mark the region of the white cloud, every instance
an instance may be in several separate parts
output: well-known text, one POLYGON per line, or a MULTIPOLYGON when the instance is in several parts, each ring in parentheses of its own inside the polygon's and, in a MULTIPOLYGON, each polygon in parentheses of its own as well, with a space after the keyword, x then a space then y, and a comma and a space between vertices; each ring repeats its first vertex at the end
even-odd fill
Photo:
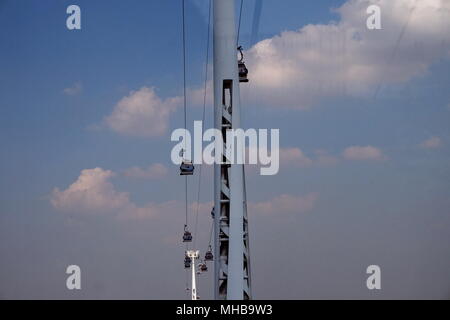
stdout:
POLYGON ((180 97, 170 98, 162 101, 155 92, 154 88, 143 87, 139 90, 130 92, 130 94, 119 101, 110 115, 104 119, 109 128, 118 133, 125 135, 147 137, 160 136, 166 133, 168 127, 169 117, 175 110, 181 101, 180 97))
POLYGON ((436 137, 432 137, 424 141, 420 144, 420 147, 427 149, 434 149, 438 148, 442 145, 442 141, 441 138, 434 136, 436 137))
POLYGON ((338 160, 335 156, 331 155, 325 150, 321 149, 314 151, 315 158, 308 157, 300 148, 293 147, 295 148, 280 148, 280 159, 281 165, 288 166, 300 167, 304 168, 312 166, 331 166, 337 164, 338 160))
MULTIPOLYGON (((111 171, 100 168, 82 170, 77 180, 66 189, 61 191, 57 187, 53 190, 50 200, 53 207, 62 212, 71 212, 90 215, 99 214, 107 214, 115 218, 122 220, 135 220, 166 216, 168 213, 177 212, 184 212, 184 202, 174 200, 161 203, 150 203, 142 207, 140 207, 130 201, 129 194, 125 192, 118 192, 110 180, 116 175, 111 171)), ((249 209, 252 213, 261 214, 303 213, 312 210, 318 198, 318 193, 310 193, 303 196, 297 196, 284 194, 267 201, 257 202, 249 202, 249 209)), ((196 212, 198 206, 199 213, 203 216, 209 214, 213 205, 212 202, 198 203, 194 202, 189 205, 189 212, 196 212)))
POLYGON ((337 10, 341 17, 340 22, 323 25, 308 25, 297 31, 286 31, 277 36, 262 41, 246 52, 245 60, 250 70, 249 76, 252 84, 251 94, 263 105, 297 108, 309 108, 321 99, 344 95, 372 95, 380 84, 397 84, 425 74, 432 63, 442 57, 446 57, 449 49, 448 30, 450 23, 450 1, 432 0, 377 0, 382 12, 382 30, 368 30, 366 26, 366 9, 374 1, 366 0, 349 0, 337 10), (401 37, 401 41, 397 47, 397 42, 401 37))
POLYGON ((312 210, 318 199, 318 193, 310 193, 304 196, 297 196, 284 194, 267 201, 258 202, 254 203, 250 202, 249 205, 249 211, 253 214, 281 214, 304 213, 312 210))
POLYGON ((83 89, 82 83, 80 82, 76 82, 73 86, 66 88, 63 91, 64 94, 72 96, 77 95, 81 93, 83 89))
POLYGON ((343 157, 348 160, 384 160, 385 158, 382 151, 378 148, 371 146, 353 146, 346 148, 343 153, 343 157))
POLYGON ((86 213, 96 213, 121 209, 129 205, 129 194, 116 191, 110 179, 116 175, 111 171, 99 168, 87 169, 83 170, 77 180, 65 190, 61 192, 57 187, 52 191, 51 202, 55 208, 65 211, 78 211, 86 213))
MULTIPOLYGON (((328 167, 336 165, 340 162, 340 158, 323 149, 318 149, 314 151, 314 155, 310 157, 303 152, 300 148, 294 147, 288 148, 280 148, 279 152, 280 154, 280 165, 285 168, 289 168, 291 167, 298 168, 321 167, 328 167)), ((342 158, 346 160, 386 160, 387 158, 381 149, 371 146, 351 146, 342 151, 342 158)), ((257 154, 255 150, 251 150, 256 154, 257 154)), ((252 171, 249 172, 256 173, 252 171)))
POLYGON ((168 171, 167 167, 162 164, 157 163, 159 164, 154 164, 146 168, 134 167, 128 169, 123 172, 124 176, 132 178, 143 179, 158 179, 163 177, 167 175, 168 171))
MULTIPOLYGON (((440 58, 449 58, 450 44, 447 31, 450 26, 450 1, 436 0, 378 0, 377 4, 382 8, 382 30, 368 30, 366 26, 366 8, 374 2, 370 0, 350 0, 336 10, 340 15, 340 21, 326 24, 307 25, 296 31, 286 31, 275 37, 261 41, 245 52, 245 60, 250 70, 251 86, 242 86, 243 92, 255 98, 255 102, 261 105, 302 109, 310 108, 322 100, 346 95, 363 96, 371 96, 382 86, 403 83, 427 73, 430 66, 440 58)), ((161 136, 166 133, 169 123, 169 116, 181 105, 182 97, 175 97, 162 100, 155 92, 154 88, 143 87, 139 91, 134 91, 119 101, 110 115, 105 118, 106 125, 114 131, 125 135, 147 137, 161 136)), ((187 97, 189 105, 198 106, 203 105, 204 87, 188 88, 187 97)), ((212 104, 212 81, 207 82, 207 104, 212 104)))
POLYGON ((143 207, 140 207, 130 201, 129 194, 125 192, 120 192, 116 190, 110 179, 116 175, 114 172, 100 168, 88 169, 83 170, 77 180, 66 189, 62 191, 57 188, 53 190, 50 200, 52 205, 58 210, 66 212, 75 212, 81 214, 108 214, 117 218, 124 219, 135 219, 148 218, 160 216, 172 208, 173 203, 169 202, 158 204, 151 203, 143 207))
POLYGON ((313 164, 313 160, 312 160, 305 155, 301 149, 297 148, 280 148, 280 161, 282 165, 292 165, 302 167, 307 167, 313 164))

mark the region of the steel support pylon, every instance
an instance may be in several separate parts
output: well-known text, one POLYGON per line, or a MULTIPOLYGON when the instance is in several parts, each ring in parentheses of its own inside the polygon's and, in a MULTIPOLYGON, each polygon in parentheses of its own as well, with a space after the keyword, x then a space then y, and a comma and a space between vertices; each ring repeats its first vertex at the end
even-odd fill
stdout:
MULTIPOLYGON (((214 283, 216 299, 238 300, 251 299, 250 258, 248 224, 246 200, 244 166, 243 164, 230 164, 230 160, 224 156, 221 163, 216 163, 214 167, 214 176, 215 212, 214 216, 215 270, 215 279, 214 283)), ((240 90, 239 85, 234 0, 213 0, 214 30, 214 107, 215 127, 222 133, 223 147, 216 143, 216 150, 221 147, 225 148, 227 141, 226 130, 241 128, 240 117, 240 90)), ((223 150, 223 156, 227 152, 223 150)))

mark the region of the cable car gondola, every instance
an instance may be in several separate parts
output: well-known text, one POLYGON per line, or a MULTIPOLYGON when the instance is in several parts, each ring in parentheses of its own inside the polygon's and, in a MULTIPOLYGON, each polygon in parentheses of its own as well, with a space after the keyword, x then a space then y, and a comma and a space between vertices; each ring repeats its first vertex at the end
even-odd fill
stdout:
POLYGON ((205 254, 205 261, 213 261, 213 254, 211 249, 211 245, 208 250, 205 254))
POLYGON ((249 81, 248 76, 248 72, 249 72, 245 64, 244 60, 244 56, 242 50, 242 46, 239 46, 238 49, 240 53, 241 57, 239 61, 238 62, 239 80, 239 82, 244 83, 248 83, 249 81))
POLYGON ((185 269, 189 269, 191 266, 191 260, 190 258, 186 256, 184 260, 184 265, 185 269))
POLYGON ((201 263, 198 265, 200 272, 207 272, 208 270, 206 263, 201 263))
POLYGON ((183 176, 192 176, 194 172, 194 166, 192 162, 190 161, 183 161, 180 167, 180 175, 183 176))
POLYGON ((190 233, 187 229, 187 227, 185 224, 185 227, 183 237, 183 242, 192 242, 192 236, 191 231, 190 233))
POLYGON ((183 237, 183 242, 192 242, 192 235, 189 231, 185 231, 183 237))

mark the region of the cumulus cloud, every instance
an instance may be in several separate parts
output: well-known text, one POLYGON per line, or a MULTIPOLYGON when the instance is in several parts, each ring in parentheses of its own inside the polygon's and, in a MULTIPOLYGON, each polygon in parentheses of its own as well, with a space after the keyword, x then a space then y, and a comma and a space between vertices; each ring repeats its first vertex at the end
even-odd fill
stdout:
POLYGON ((115 210, 125 207, 130 203, 128 194, 123 192, 116 191, 110 179, 116 175, 111 171, 99 168, 87 169, 83 170, 77 180, 65 190, 61 191, 56 187, 52 192, 51 203, 55 208, 68 211, 77 211, 93 213, 115 210))
POLYGON ((74 183, 69 186, 66 190, 60 190, 56 187, 52 192, 50 200, 53 207, 61 211, 68 212, 73 212, 83 214, 108 214, 117 218, 126 219, 134 219, 149 218, 162 215, 173 207, 174 203, 170 202, 159 204, 150 203, 142 208, 130 201, 129 194, 125 192, 118 192, 110 180, 116 175, 114 172, 100 168, 82 170, 80 175, 74 183))
POLYGON ((313 164, 313 160, 312 160, 305 155, 301 149, 297 148, 281 148, 280 151, 280 161, 282 165, 285 164, 297 166, 301 167, 305 167, 309 166, 313 164))
POLYGON ((318 193, 310 193, 303 196, 297 196, 285 194, 276 197, 267 201, 257 202, 249 202, 248 208, 252 213, 257 214, 281 214, 304 213, 312 210, 318 199, 318 193))
POLYGON ((373 160, 386 160, 387 158, 381 149, 371 146, 349 146, 342 153, 342 159, 338 156, 331 154, 325 149, 318 149, 314 151, 314 155, 311 157, 305 154, 301 149, 296 147, 286 148, 280 148, 280 165, 287 167, 293 167, 308 168, 313 166, 316 167, 326 167, 333 166, 339 163, 341 159, 354 161, 373 160))
POLYGON ((105 122, 109 128, 118 133, 132 136, 149 137, 160 136, 166 133, 168 127, 169 117, 175 110, 181 101, 181 97, 176 97, 163 100, 156 94, 154 88, 143 87, 137 91, 133 91, 127 96, 123 98, 119 101, 110 115, 105 118, 105 122))
POLYGON ((420 147, 427 149, 434 149, 438 148, 442 145, 442 141, 441 138, 434 136, 436 137, 432 137, 424 141, 420 144, 420 147))
MULTIPOLYGON (((298 147, 279 148, 280 160, 280 166, 287 168, 292 167, 299 168, 322 167, 329 167, 338 164, 341 160, 360 161, 368 160, 377 161, 386 160, 387 158, 381 149, 371 146, 350 146, 345 149, 340 156, 331 154, 325 149, 314 150, 312 157, 306 154, 298 147)), ((430 145, 435 142, 434 140, 429 142, 430 145)), ((252 150, 256 156, 256 150, 252 150)))
POLYGON ((168 172, 168 171, 167 167, 162 164, 157 163, 157 164, 150 165, 150 166, 146 168, 134 167, 127 169, 123 172, 124 176, 131 178, 142 179, 159 179, 165 176, 168 172))
MULTIPOLYGON (((242 91, 252 96, 259 105, 304 109, 310 108, 322 100, 348 95, 357 96, 372 96, 385 85, 393 85, 403 83, 426 74, 432 64, 442 58, 450 58, 450 44, 449 36, 447 31, 450 27, 450 1, 436 0, 379 0, 375 3, 380 6, 382 17, 382 30, 369 30, 366 25, 367 16, 366 9, 375 2, 371 0, 350 0, 335 11, 340 15, 340 21, 326 24, 313 24, 307 25, 296 31, 286 31, 274 37, 261 41, 245 52, 245 60, 250 70, 251 86, 243 86, 242 91)), ((166 133, 170 116, 182 102, 181 97, 162 99, 156 94, 154 88, 143 87, 139 91, 134 91, 119 101, 111 114, 104 119, 107 126, 114 131, 125 135, 147 137, 161 136, 166 133)), ((203 105, 204 87, 188 89, 188 103, 195 106, 203 105)), ((207 103, 212 104, 212 80, 207 85, 207 103)))
POLYGON ((366 26, 366 8, 375 2, 369 0, 350 0, 336 10, 341 17, 339 22, 326 24, 308 25, 296 31, 286 31, 275 37, 261 41, 246 52, 246 62, 249 68, 252 85, 252 93, 261 104, 303 109, 311 107, 321 99, 343 95, 373 95, 379 84, 397 84, 425 74, 430 66, 441 57, 447 57, 450 45, 448 31, 450 24, 450 2, 438 0, 379 0, 375 3, 381 7, 383 30, 368 30, 366 26))
MULTIPOLYGON (((110 180, 117 175, 114 172, 100 168, 82 170, 80 175, 74 183, 64 190, 54 189, 51 194, 50 201, 54 208, 62 212, 70 212, 88 215, 109 215, 117 219, 126 220, 145 219, 164 216, 171 212, 184 212, 184 202, 178 201, 168 201, 161 203, 150 203, 141 207, 131 201, 128 193, 117 191, 113 184, 110 180)), ((248 209, 256 214, 272 214, 295 213, 303 213, 312 210, 318 198, 318 193, 310 193, 303 196, 297 196, 284 194, 267 201, 257 202, 249 202, 248 209)), ((189 212, 198 212, 202 215, 208 216, 214 203, 210 202, 198 203, 194 202, 189 205, 189 212)))
POLYGON ((300 148, 295 147, 291 148, 280 148, 280 161, 281 165, 287 166, 291 166, 304 168, 314 166, 330 166, 334 165, 338 163, 338 158, 330 154, 327 150, 319 149, 314 151, 314 157, 310 157, 305 154, 300 148))
POLYGON ((63 91, 64 94, 71 96, 77 95, 81 93, 83 89, 82 84, 81 82, 76 82, 73 86, 66 88, 63 91))
POLYGON ((381 149, 371 146, 352 146, 345 149, 342 154, 345 159, 350 160, 360 161, 365 160, 384 160, 385 158, 381 149))

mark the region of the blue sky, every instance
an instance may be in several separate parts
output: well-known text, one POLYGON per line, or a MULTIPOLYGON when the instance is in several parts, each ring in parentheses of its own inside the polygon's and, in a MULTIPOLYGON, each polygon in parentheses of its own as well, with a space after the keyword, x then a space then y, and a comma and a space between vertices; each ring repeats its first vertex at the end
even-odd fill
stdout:
MULTIPOLYGON (((258 43, 250 43, 254 1, 244 3, 241 37, 250 71, 251 82, 242 92, 244 127, 280 129, 283 162, 278 176, 260 177, 249 170, 247 183, 250 206, 254 290, 256 298, 449 298, 450 290, 448 279, 450 227, 450 128, 450 43, 449 6, 445 1, 423 0, 408 17, 413 0, 380 1, 384 29, 372 33, 365 29, 365 9, 372 1, 324 1, 264 0, 258 43), (372 263, 383 267, 383 290, 375 293, 365 289, 365 268, 372 263), (397 44, 403 25, 406 31, 397 44), (354 41, 356 33, 364 40, 354 41)), ((68 31, 65 24, 68 1, 0 1, 0 142, 2 149, 0 160, 0 298, 184 298, 183 246, 179 242, 183 221, 183 185, 175 166, 170 163, 170 131, 182 126, 182 108, 168 100, 182 95, 181 1, 75 1, 82 11, 82 31, 68 31), (157 113, 137 114, 127 126, 126 135, 107 121, 122 102, 129 108, 134 102, 157 113), (65 289, 65 267, 76 263, 83 269, 83 290, 71 293, 65 289), (164 131, 142 134, 133 132, 138 117, 167 125, 164 131), (79 183, 94 195, 86 199, 70 188, 80 177, 90 178, 79 183), (137 175, 130 174, 132 168, 141 168, 137 175), (82 171, 97 168, 103 171, 82 171)), ((207 22, 207 1, 187 1, 189 123, 202 118, 194 96, 203 83, 207 22)), ((208 208, 212 198, 211 169, 206 167, 202 183, 199 242, 206 247, 210 223, 208 208)), ((200 296, 210 298, 212 283, 209 274, 200 280, 200 296)), ((196 201, 197 176, 190 181, 190 202, 196 201)), ((207 127, 212 124, 212 106, 207 107, 207 127)))

